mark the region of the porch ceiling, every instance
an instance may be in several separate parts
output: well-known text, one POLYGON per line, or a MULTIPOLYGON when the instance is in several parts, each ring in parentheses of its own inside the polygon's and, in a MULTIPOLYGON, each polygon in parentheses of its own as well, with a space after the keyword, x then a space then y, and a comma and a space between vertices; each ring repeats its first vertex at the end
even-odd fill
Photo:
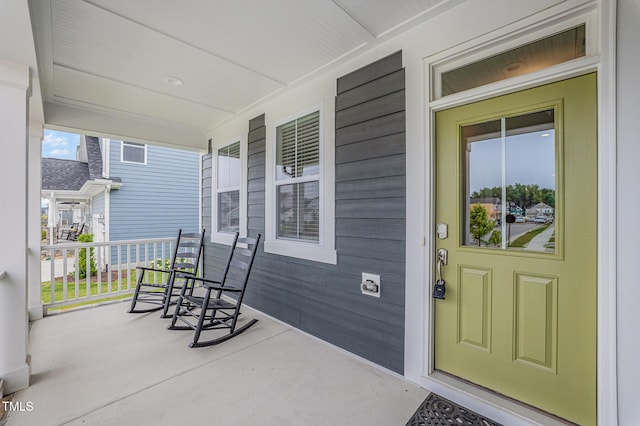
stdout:
POLYGON ((46 123, 55 126, 80 129, 141 139, 154 138, 154 132, 146 129, 156 128, 159 138, 183 139, 178 143, 199 148, 205 147, 205 131, 262 99, 320 73, 329 67, 374 47, 380 42, 459 4, 462 0, 271 0, 267 2, 252 0, 196 0, 186 3, 173 0, 30 0, 46 123), (167 83, 168 77, 177 77, 185 83, 181 87, 167 83))

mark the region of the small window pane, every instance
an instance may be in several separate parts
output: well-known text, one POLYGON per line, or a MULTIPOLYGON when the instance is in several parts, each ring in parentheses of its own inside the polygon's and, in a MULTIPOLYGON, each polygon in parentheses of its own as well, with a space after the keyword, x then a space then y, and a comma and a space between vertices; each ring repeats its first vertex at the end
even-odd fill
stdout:
POLYGON ((240 187, 241 173, 240 148, 240 142, 236 142, 218 150, 217 188, 219 189, 232 188, 240 187))
POLYGON ((239 231, 240 206, 239 197, 239 191, 229 191, 227 192, 222 192, 218 193, 218 231, 230 233, 239 231))
POLYGON ((278 237, 309 241, 319 241, 319 181, 313 181, 311 182, 281 185, 277 187, 278 211, 278 237))
POLYGON ((123 142, 122 147, 123 151, 122 156, 123 161, 129 162, 140 163, 145 163, 145 144, 138 144, 130 142, 123 142))
POLYGON ((473 88, 536 71, 578 58, 586 55, 586 45, 585 24, 580 26, 510 50, 446 72, 441 73, 441 96, 445 96, 473 88))
POLYGON ((276 128, 276 154, 277 158, 276 165, 276 179, 280 180, 319 175, 320 171, 319 167, 320 161, 319 139, 320 133, 319 113, 317 111, 308 115, 292 121, 276 128))
POLYGON ((466 187, 464 202, 462 244, 467 246, 488 247, 539 252, 555 252, 556 182, 556 154, 553 108, 536 112, 462 127, 462 159, 464 175, 463 180, 466 187))

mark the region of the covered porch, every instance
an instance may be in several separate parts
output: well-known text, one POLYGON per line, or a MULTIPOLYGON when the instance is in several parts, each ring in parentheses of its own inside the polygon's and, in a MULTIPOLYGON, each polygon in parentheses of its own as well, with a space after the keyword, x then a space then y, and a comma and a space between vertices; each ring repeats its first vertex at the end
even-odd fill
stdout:
POLYGON ((187 348, 192 332, 166 330, 169 320, 160 319, 157 312, 140 315, 127 314, 128 303, 116 303, 47 317, 32 324, 30 350, 32 358, 30 387, 13 395, 13 403, 21 403, 25 411, 10 411, 7 424, 12 426, 29 425, 90 424, 113 425, 136 424, 173 425, 179 424, 344 425, 403 425, 409 420, 428 392, 403 378, 250 309, 244 309, 244 317, 260 319, 256 325, 241 335, 221 345, 196 350, 187 348))
MULTIPOLYGON (((636 225, 639 146, 636 127, 640 86, 636 80, 639 0, 542 0, 535 2, 484 0, 383 1, 374 3, 339 0, 311 2, 234 2, 230 10, 216 9, 218 2, 199 2, 199 8, 178 8, 174 2, 0 0, 0 24, 5 36, 0 44, 0 172, 2 197, 12 208, 3 209, 3 241, 0 245, 0 396, 14 395, 9 424, 169 424, 197 420, 227 424, 404 424, 430 390, 504 424, 550 424, 540 406, 525 406, 436 370, 433 286, 436 267, 435 160, 435 113, 589 73, 597 74, 597 169, 592 169, 597 196, 597 292, 594 361, 587 366, 597 377, 589 403, 595 425, 632 424, 640 415, 637 354, 640 349, 637 273, 636 268, 640 228, 636 225), (208 229, 203 274, 211 276, 227 248, 221 218, 237 201, 238 223, 229 223, 247 235, 263 234, 265 243, 253 276, 255 286, 246 303, 258 309, 259 325, 221 346, 202 350, 188 349, 189 333, 170 332, 156 315, 128 315, 122 302, 48 317, 41 295, 41 143, 43 127, 200 151, 200 227, 208 229), (543 69, 443 95, 441 75, 462 66, 577 26, 586 26, 585 55, 543 69), (277 154, 277 130, 311 116, 317 117, 317 175, 275 178, 277 168, 286 168, 277 154), (279 190, 309 186, 298 225, 306 221, 314 244, 278 238, 278 225, 290 219, 279 190), (231 157, 238 144, 238 185, 221 185, 220 158, 231 157), (376 295, 362 291, 366 276, 377 276, 376 295)), ((131 289, 119 278, 105 286, 123 291, 131 289)), ((498 71, 514 71, 522 66, 517 61, 496 67, 498 71)), ((69 274, 63 271, 63 299, 70 293, 69 274)), ((47 264, 52 283, 56 275, 54 262, 47 264)))

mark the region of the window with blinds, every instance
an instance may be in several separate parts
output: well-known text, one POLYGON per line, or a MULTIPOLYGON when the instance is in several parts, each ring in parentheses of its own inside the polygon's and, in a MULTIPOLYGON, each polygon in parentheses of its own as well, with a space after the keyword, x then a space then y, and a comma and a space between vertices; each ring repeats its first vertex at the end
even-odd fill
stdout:
POLYGON ((146 164, 146 145, 137 143, 123 141, 122 144, 121 157, 121 161, 124 162, 146 164))
POLYGON ((277 238, 318 242, 320 233, 320 113, 317 111, 286 123, 276 128, 276 170, 277 238))
POLYGON ((217 150, 217 183, 216 187, 217 197, 217 228, 218 232, 232 233, 239 231, 240 221, 240 197, 241 175, 240 142, 236 142, 221 148, 217 150))

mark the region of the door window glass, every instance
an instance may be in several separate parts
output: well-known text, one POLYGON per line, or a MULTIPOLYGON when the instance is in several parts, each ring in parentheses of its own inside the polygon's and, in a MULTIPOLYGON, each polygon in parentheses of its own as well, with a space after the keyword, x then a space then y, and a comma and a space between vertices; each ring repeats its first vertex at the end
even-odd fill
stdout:
POLYGON ((463 221, 462 244, 468 246, 555 253, 556 199, 556 172, 555 114, 553 108, 469 125, 461 127, 463 184, 463 221))

